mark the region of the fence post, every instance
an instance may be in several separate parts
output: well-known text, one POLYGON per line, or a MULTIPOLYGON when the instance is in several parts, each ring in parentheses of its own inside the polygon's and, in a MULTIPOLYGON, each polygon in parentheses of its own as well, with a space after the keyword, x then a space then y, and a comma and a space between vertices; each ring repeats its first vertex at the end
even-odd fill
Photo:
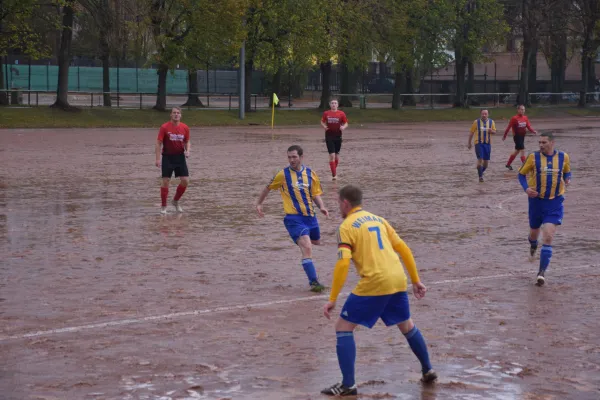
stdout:
POLYGON ((231 104, 232 96, 233 95, 229 94, 229 110, 231 110, 231 104))
POLYGON ((93 92, 90 92, 91 98, 91 108, 93 108, 93 92))
POLYGON ((36 107, 40 106, 39 105, 39 93, 40 92, 36 91, 36 107))
POLYGON ((47 87, 47 91, 49 91, 49 62, 47 62, 46 69, 46 79, 47 87))
POLYGON ((28 106, 31 106, 31 57, 29 57, 28 76, 28 106))
POLYGON ((140 110, 144 109, 142 107, 142 96, 143 96, 141 92, 139 93, 140 95, 140 110))

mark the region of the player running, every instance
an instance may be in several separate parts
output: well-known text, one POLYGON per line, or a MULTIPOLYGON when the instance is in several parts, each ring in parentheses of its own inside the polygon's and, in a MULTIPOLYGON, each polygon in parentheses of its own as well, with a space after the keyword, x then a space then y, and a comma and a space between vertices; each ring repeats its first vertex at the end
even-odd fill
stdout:
POLYGON ((529 155, 526 161, 519 171, 518 180, 529 197, 530 253, 533 258, 538 246, 538 240, 541 226, 543 233, 543 244, 540 256, 540 265, 536 281, 537 286, 542 286, 545 282, 545 272, 549 265, 553 253, 552 241, 558 225, 562 225, 563 213, 563 205, 565 188, 569 185, 571 178, 570 160, 568 154, 554 149, 555 141, 552 133, 542 133, 539 140, 540 150, 529 155))
POLYGON ((338 100, 331 100, 329 104, 331 109, 324 112, 321 121, 322 126, 325 130, 325 138, 328 154, 329 152, 329 163, 333 180, 337 180, 337 167, 339 163, 339 154, 341 149, 342 139, 342 133, 348 126, 348 121, 346 115, 343 111, 338 110, 338 100))
POLYGON ((338 260, 333 271, 333 280, 329 301, 323 308, 324 315, 329 319, 331 311, 335 308, 337 298, 346 280, 351 259, 361 279, 347 299, 335 325, 337 340, 337 355, 343 378, 342 382, 325 389, 320 393, 333 396, 356 396, 355 371, 356 347, 353 333, 358 324, 371 329, 380 317, 386 326, 397 325, 407 340, 410 347, 421 363, 422 371, 422 382, 429 383, 438 378, 431 365, 426 343, 421 333, 411 320, 407 290, 407 279, 397 253, 401 256, 411 277, 414 295, 418 299, 423 298, 427 288, 420 282, 415 262, 411 251, 386 220, 362 209, 362 191, 357 187, 348 184, 339 191, 339 207, 344 220, 338 231, 338 260))
POLYGON ((482 110, 479 118, 474 121, 471 127, 468 142, 468 149, 470 150, 472 146, 472 139, 475 135, 475 152, 477 159, 477 169, 479 177, 479 182, 484 182, 484 173, 488 166, 491 155, 491 135, 496 133, 496 129, 495 122, 488 118, 488 110, 482 110))
POLYGON ((504 141, 506 138, 511 127, 513 131, 513 137, 515 145, 515 150, 508 159, 506 166, 509 170, 513 170, 511 164, 519 153, 521 153, 521 160, 524 164, 526 159, 524 150, 525 148, 524 144, 525 136, 528 130, 535 135, 537 132, 531 126, 527 116, 525 116, 525 106, 520 104, 517 108, 517 115, 512 117, 506 129, 502 140, 504 141))
POLYGON ((182 116, 180 108, 174 107, 171 112, 170 117, 170 121, 162 125, 160 128, 155 148, 156 162, 156 166, 162 168, 161 199, 161 214, 167 214, 167 202, 170 180, 173 173, 180 178, 180 183, 176 189, 176 193, 173 200, 173 204, 177 212, 181 213, 183 210, 179 202, 189 183, 189 176, 186 159, 190 154, 191 143, 189 127, 180 121, 182 116), (161 160, 161 147, 162 149, 162 163, 161 160))
POLYGON ((264 216, 262 205, 270 190, 280 190, 285 214, 283 222, 292 239, 300 248, 302 255, 302 265, 308 278, 311 291, 320 292, 324 290, 324 286, 319 282, 314 264, 312 260, 312 245, 320 245, 320 230, 313 203, 316 203, 322 213, 328 218, 329 214, 321 198, 323 191, 318 177, 315 172, 303 165, 303 149, 296 144, 288 148, 287 153, 289 166, 277 173, 269 185, 263 189, 256 204, 256 208, 260 217, 264 216))

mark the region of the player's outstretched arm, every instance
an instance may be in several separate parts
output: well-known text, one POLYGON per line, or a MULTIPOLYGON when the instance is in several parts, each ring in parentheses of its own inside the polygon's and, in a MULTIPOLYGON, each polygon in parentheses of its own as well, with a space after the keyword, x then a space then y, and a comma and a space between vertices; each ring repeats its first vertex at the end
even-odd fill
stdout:
POLYGON ((506 128, 502 139, 504 141, 506 138, 513 124, 513 116, 509 122, 509 123, 506 128))
POLYGON ((325 206, 323 201, 320 195, 318 195, 313 197, 314 202, 316 203, 322 213, 327 217, 329 216, 329 213, 325 206))
POLYGON ((255 207, 260 217, 264 217, 264 213, 262 209, 262 204, 266 198, 270 191, 270 190, 269 186, 266 186, 260 194, 259 198, 256 203, 255 207))
POLYGON ((339 295, 346 281, 350 265, 350 258, 340 258, 336 263, 333 273, 333 278, 330 295, 329 302, 324 305, 323 311, 325 317, 330 318, 330 313, 335 307, 336 302, 339 295))

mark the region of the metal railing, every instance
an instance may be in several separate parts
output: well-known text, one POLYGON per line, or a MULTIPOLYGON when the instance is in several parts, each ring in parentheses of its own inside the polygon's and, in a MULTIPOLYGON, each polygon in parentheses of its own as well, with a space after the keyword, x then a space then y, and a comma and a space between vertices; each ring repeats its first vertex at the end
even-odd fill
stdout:
MULTIPOLYGON (((157 93, 140 92, 136 93, 72 91, 67 94, 69 104, 78 107, 104 107, 104 95, 110 95, 111 107, 126 109, 149 109, 156 105, 157 93)), ((166 107, 182 107, 186 109, 208 109, 233 110, 239 108, 239 95, 232 93, 199 93, 191 94, 181 93, 166 95, 166 107), (188 100, 190 96, 197 96, 202 104, 190 104, 188 100)), ((456 95, 452 93, 400 93, 399 97, 400 107, 406 109, 439 109, 452 107, 455 103, 456 95)), ((48 106, 56 102, 56 91, 25 90, 5 89, 0 91, 8 94, 10 104, 14 106, 26 106, 31 107, 48 106)), ((517 93, 466 93, 465 100, 467 105, 476 108, 514 107, 519 101, 517 93)), ((364 94, 350 94, 334 93, 331 97, 351 102, 353 107, 364 109, 391 108, 394 95, 389 93, 383 94, 368 93, 364 94)), ((564 107, 578 105, 580 93, 572 92, 555 93, 547 92, 529 93, 529 102, 535 107, 564 107)), ((318 108, 320 101, 314 98, 293 98, 281 95, 279 109, 305 109, 318 108)), ((270 108, 271 104, 269 96, 260 94, 252 94, 250 98, 250 107, 254 110, 270 108)), ((586 93, 589 106, 600 106, 600 92, 586 93)))

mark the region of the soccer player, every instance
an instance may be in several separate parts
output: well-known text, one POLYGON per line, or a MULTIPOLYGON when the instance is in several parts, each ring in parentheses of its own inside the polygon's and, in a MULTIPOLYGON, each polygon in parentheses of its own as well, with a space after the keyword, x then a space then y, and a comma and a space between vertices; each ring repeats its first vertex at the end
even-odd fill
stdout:
POLYGON ((479 182, 484 182, 484 173, 488 166, 491 155, 491 134, 496 134, 496 129, 495 122, 488 118, 488 110, 482 110, 479 118, 474 121, 471 127, 468 142, 468 149, 471 150, 473 136, 475 136, 475 152, 477 159, 477 169, 479 177, 479 182))
POLYGON ((325 138, 328 154, 329 152, 329 163, 333 180, 337 180, 337 167, 339 163, 339 154, 341 149, 342 139, 342 133, 348 126, 348 119, 343 111, 338 110, 338 100, 330 100, 330 110, 324 112, 321 121, 322 126, 325 130, 325 138))
POLYGON ((271 190, 280 190, 285 214, 283 222, 293 241, 297 244, 301 251, 302 257, 302 265, 308 278, 311 291, 320 292, 324 290, 324 286, 319 282, 312 258, 312 245, 320 245, 320 230, 313 203, 316 203, 320 211, 328 218, 329 214, 321 198, 323 192, 317 174, 309 168, 303 165, 303 149, 296 144, 288 148, 287 153, 289 166, 278 172, 269 184, 262 191, 256 204, 256 208, 260 217, 264 216, 262 204, 271 190))
POLYGON ((338 260, 333 271, 333 280, 329 301, 324 305, 323 313, 329 320, 331 311, 335 308, 337 298, 346 280, 351 259, 361 279, 347 299, 335 326, 337 341, 337 355, 343 378, 342 382, 325 389, 320 393, 328 395, 347 396, 356 395, 355 372, 356 347, 353 333, 358 324, 371 329, 380 317, 386 326, 396 325, 408 341, 409 345, 421 363, 422 370, 422 382, 429 383, 437 379, 437 375, 432 368, 426 344, 422 335, 411 319, 407 291, 407 279, 397 253, 399 253, 411 277, 414 296, 419 299, 425 296, 426 288, 420 281, 412 252, 386 220, 362 209, 362 191, 357 187, 348 184, 339 191, 339 207, 344 220, 338 231, 338 260))
POLYGON ((538 239, 541 229, 543 233, 543 243, 540 258, 540 265, 536 281, 537 286, 542 286, 545 282, 545 274, 553 254, 552 241, 558 225, 562 225, 563 213, 563 206, 565 187, 570 184, 571 176, 570 160, 568 154, 554 149, 555 141, 552 133, 542 133, 539 140, 540 150, 529 155, 526 161, 519 171, 518 178, 521 185, 529 197, 529 218, 530 230, 529 239, 531 256, 534 256, 538 246, 538 239))
POLYGON ((162 168, 161 199, 161 214, 167 214, 167 202, 170 180, 173 174, 180 179, 173 201, 176 211, 180 213, 184 211, 179 202, 189 183, 189 176, 186 159, 190 154, 191 143, 189 127, 185 124, 181 122, 181 108, 175 107, 171 110, 170 121, 161 126, 159 132, 155 148, 156 162, 156 166, 162 168), (161 147, 162 149, 162 163, 161 160, 161 147))
POLYGON ((508 159, 506 166, 509 170, 513 170, 511 164, 519 153, 521 153, 521 160, 524 164, 526 159, 524 149, 525 149, 524 144, 525 136, 528 129, 534 135, 538 133, 531 126, 527 116, 525 116, 525 106, 520 104, 517 108, 517 115, 513 116, 509 122, 508 126, 507 126, 502 140, 504 141, 506 138, 511 127, 513 131, 513 137, 515 145, 515 150, 508 159))

